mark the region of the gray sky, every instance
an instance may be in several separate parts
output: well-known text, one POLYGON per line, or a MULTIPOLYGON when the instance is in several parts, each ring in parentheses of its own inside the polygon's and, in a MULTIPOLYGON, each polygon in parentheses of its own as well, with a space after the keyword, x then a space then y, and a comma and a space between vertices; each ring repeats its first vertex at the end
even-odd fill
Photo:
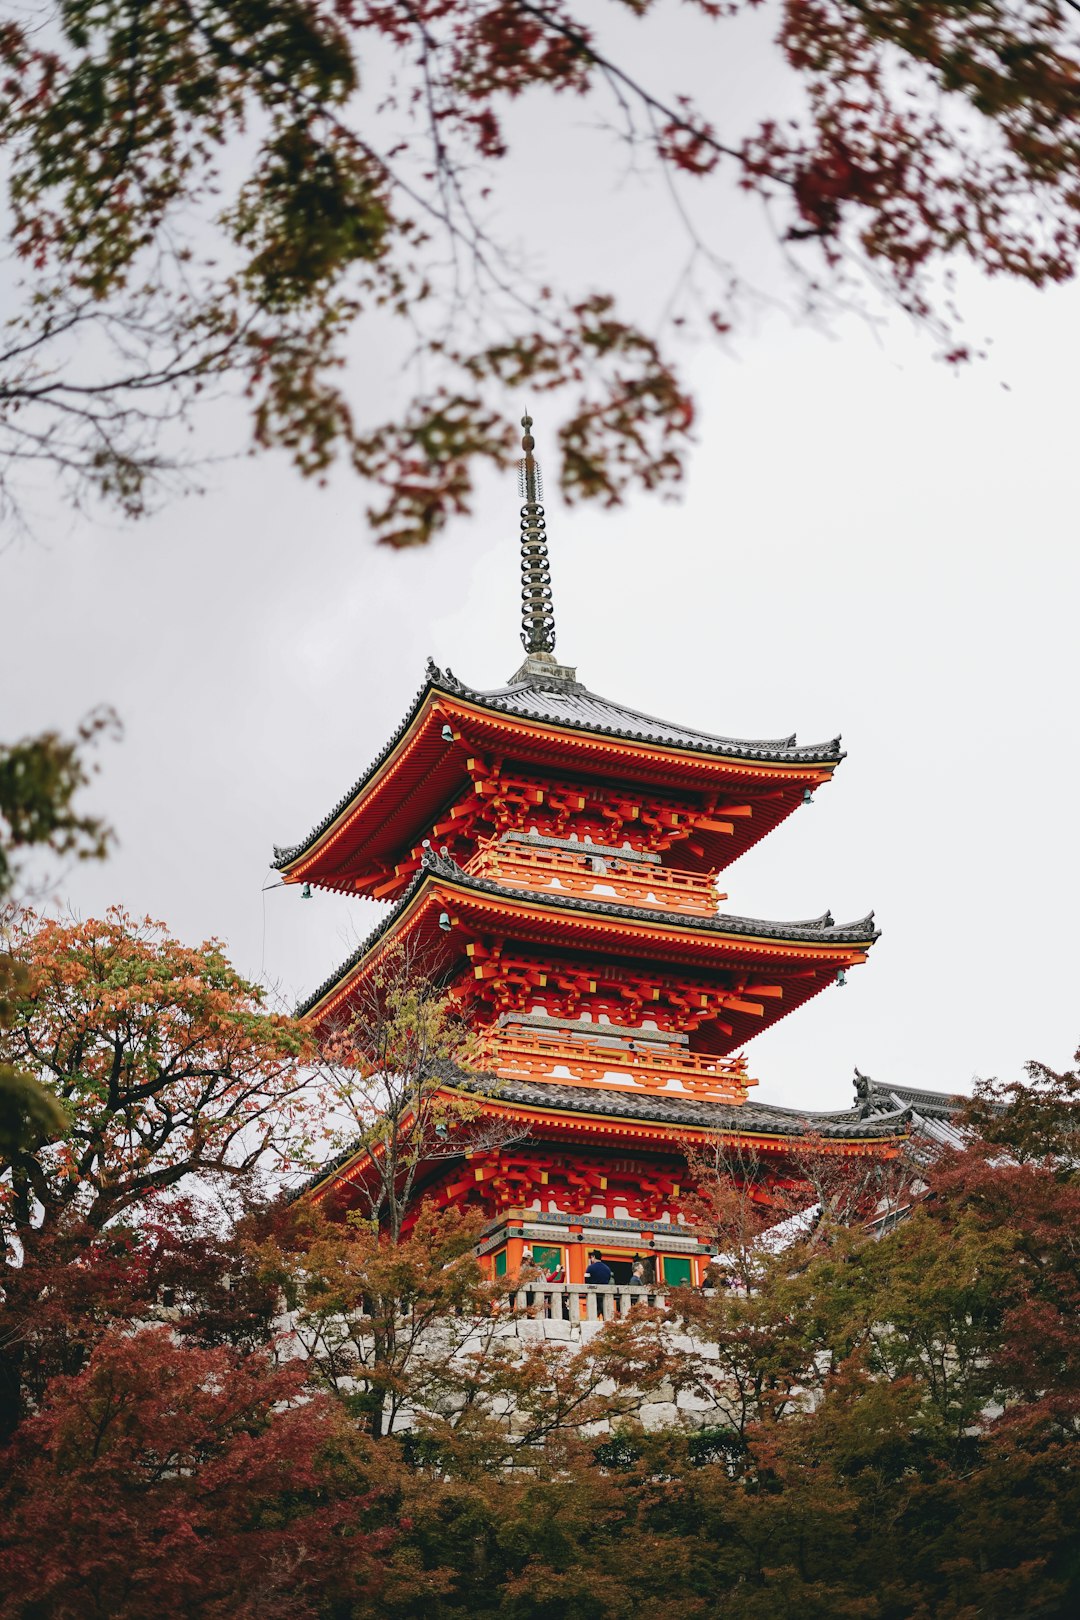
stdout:
MULTIPOLYGON (((840 922, 874 908, 884 934, 866 966, 747 1048, 761 1099, 822 1108, 846 1104, 854 1064, 886 1082, 966 1089, 975 1075, 1015 1076, 1029 1056, 1064 1066, 1080 1039, 1077 975, 1075 632, 1077 591, 1075 410, 1071 384, 1080 295, 962 283, 971 330, 995 333, 993 359, 956 377, 930 360, 930 345, 901 326, 837 316, 830 336, 764 312, 730 349, 687 350, 682 358, 701 395, 698 446, 680 505, 639 498, 613 514, 548 503, 559 654, 592 689, 659 715, 734 736, 843 737, 849 753, 830 787, 725 874, 731 910, 784 920, 831 909, 840 922)), ((114 901, 165 919, 182 938, 222 937, 241 971, 273 980, 290 1002, 319 982, 381 914, 376 904, 265 889, 272 843, 299 839, 362 773, 412 702, 428 652, 471 684, 498 685, 517 665, 517 494, 512 478, 487 480, 473 514, 426 553, 385 554, 364 533, 363 492, 342 476, 318 491, 277 460, 239 461, 215 472, 213 489, 132 529, 102 517, 73 519, 40 493, 31 541, 15 541, 0 557, 8 614, 3 736, 72 723, 95 702, 113 702, 126 724, 125 742, 106 751, 97 796, 121 839, 110 863, 65 874, 62 899, 86 915, 114 901)), ((661 305, 674 262, 662 199, 646 190, 607 188, 578 156, 578 129, 532 147, 513 172, 531 205, 510 215, 512 230, 538 235, 557 274, 623 286, 631 303, 661 305)), ((362 408, 383 410, 397 385, 394 347, 377 339, 354 378, 362 408)), ((532 402, 542 462, 554 407, 532 402)))

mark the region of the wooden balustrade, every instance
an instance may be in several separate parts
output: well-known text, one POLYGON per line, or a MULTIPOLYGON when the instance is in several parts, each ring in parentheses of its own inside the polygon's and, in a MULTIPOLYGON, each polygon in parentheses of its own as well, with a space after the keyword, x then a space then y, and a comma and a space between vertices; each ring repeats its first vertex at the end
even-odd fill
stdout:
POLYGON ((642 867, 637 864, 591 853, 587 844, 578 851, 489 842, 480 846, 465 868, 470 872, 513 887, 544 889, 596 899, 613 899, 630 905, 685 912, 694 915, 713 915, 724 896, 717 892, 714 875, 657 866, 642 867))
POLYGON ((722 1057, 673 1047, 645 1049, 648 1032, 643 1032, 640 1045, 579 1039, 562 1032, 510 1026, 489 1034, 481 1039, 476 1061, 480 1067, 489 1065, 503 1078, 558 1080, 551 1072, 555 1066, 567 1066, 575 1080, 600 1085, 608 1073, 629 1073, 636 1085, 652 1091, 666 1091, 669 1079, 678 1079, 686 1091, 734 1102, 742 1101, 752 1081, 747 1074, 745 1057, 722 1057))

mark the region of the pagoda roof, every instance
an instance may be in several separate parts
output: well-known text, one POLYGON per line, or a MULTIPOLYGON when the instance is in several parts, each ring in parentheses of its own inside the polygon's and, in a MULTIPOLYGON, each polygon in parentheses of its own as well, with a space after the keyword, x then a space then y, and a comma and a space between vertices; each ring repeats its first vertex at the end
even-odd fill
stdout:
MULTIPOLYGON (((867 1152, 873 1144, 905 1142, 916 1125, 910 1108, 895 1106, 867 1111, 864 1105, 833 1111, 808 1111, 760 1103, 734 1106, 686 1096, 588 1089, 566 1084, 502 1079, 488 1073, 464 1071, 450 1060, 438 1060, 433 1075, 447 1094, 461 1093, 488 1100, 495 1110, 542 1115, 549 1128, 572 1132, 574 1119, 581 1119, 590 1143, 595 1141, 598 1128, 611 1135, 644 1127, 665 1142, 685 1143, 688 1133, 705 1132, 775 1143, 781 1151, 787 1142, 809 1138, 827 1142, 852 1144, 856 1151, 867 1152)), ((290 1202, 327 1183, 365 1152, 360 1139, 332 1157, 286 1197, 290 1202)))
POLYGON ((297 1017, 307 1016, 355 970, 406 913, 426 886, 451 882, 456 889, 518 905, 525 904, 535 912, 550 912, 640 923, 659 933, 670 929, 689 937, 741 939, 797 946, 866 949, 880 936, 872 912, 853 922, 838 925, 828 911, 818 917, 800 921, 777 922, 724 913, 706 916, 649 907, 635 907, 612 901, 562 894, 551 890, 517 889, 467 872, 450 858, 425 850, 422 867, 390 911, 331 976, 296 1008, 297 1017))
MULTIPOLYGON (((611 747, 601 748, 601 739, 636 743, 653 765, 624 760, 628 777, 645 779, 657 769, 668 771, 672 784, 694 782, 710 761, 749 769, 734 776, 787 776, 784 766, 808 783, 825 780, 844 756, 839 737, 815 745, 798 745, 795 735, 772 739, 735 739, 668 722, 600 696, 569 676, 529 675, 492 690, 471 687, 428 660, 426 679, 399 726, 362 776, 300 842, 275 848, 273 865, 293 880, 307 875, 318 847, 331 844, 367 803, 378 797, 378 811, 372 802, 372 827, 363 834, 356 828, 347 841, 358 850, 386 843, 385 830, 400 798, 412 797, 418 781, 428 778, 413 819, 440 808, 452 790, 454 776, 464 776, 464 757, 460 750, 455 770, 448 767, 446 743, 441 740, 442 722, 456 715, 487 728, 483 737, 465 739, 482 748, 494 725, 519 731, 519 740, 535 744, 538 758, 547 757, 538 728, 578 740, 571 763, 584 770, 611 771, 611 747), (404 764, 404 751, 414 743, 419 751, 408 774, 409 786, 390 787, 391 778, 404 764), (597 758, 592 759, 586 743, 596 738, 597 758)), ((756 828, 740 829, 731 858, 772 828, 798 801, 764 818, 756 828)), ((312 882, 327 881, 319 869, 310 873, 312 882)))
POLYGON ((901 1106, 867 1115, 858 1107, 837 1111, 813 1112, 759 1103, 731 1105, 685 1095, 594 1089, 556 1082, 501 1079, 492 1085, 488 1076, 460 1076, 454 1088, 476 1094, 490 1093, 495 1101, 591 1117, 595 1116, 737 1134, 790 1138, 808 1135, 849 1140, 882 1138, 909 1134, 912 1111, 901 1106))
POLYGON ((577 680, 534 678, 489 690, 474 689, 431 663, 428 673, 441 686, 498 711, 574 729, 728 757, 784 763, 835 764, 843 755, 838 737, 821 744, 798 745, 795 734, 775 739, 736 739, 665 721, 593 693, 577 680))

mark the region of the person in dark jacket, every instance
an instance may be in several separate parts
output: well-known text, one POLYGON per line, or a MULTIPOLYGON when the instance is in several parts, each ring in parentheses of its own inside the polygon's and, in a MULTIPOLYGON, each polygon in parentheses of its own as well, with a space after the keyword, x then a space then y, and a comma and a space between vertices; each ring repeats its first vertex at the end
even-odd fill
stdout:
POLYGON ((589 1254, 590 1263, 584 1274, 584 1282, 599 1286, 606 1286, 611 1284, 613 1277, 611 1269, 603 1259, 599 1251, 593 1250, 589 1254))

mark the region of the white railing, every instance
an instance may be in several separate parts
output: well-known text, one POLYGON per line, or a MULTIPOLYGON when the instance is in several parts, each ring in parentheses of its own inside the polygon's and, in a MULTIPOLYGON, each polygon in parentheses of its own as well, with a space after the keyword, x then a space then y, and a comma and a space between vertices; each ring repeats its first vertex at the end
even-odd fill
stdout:
POLYGON ((507 1294, 509 1309, 534 1317, 573 1322, 611 1320, 627 1315, 633 1307, 642 1305, 662 1309, 667 1307, 667 1290, 663 1285, 651 1284, 636 1286, 625 1284, 595 1285, 523 1280, 511 1285, 507 1294))

